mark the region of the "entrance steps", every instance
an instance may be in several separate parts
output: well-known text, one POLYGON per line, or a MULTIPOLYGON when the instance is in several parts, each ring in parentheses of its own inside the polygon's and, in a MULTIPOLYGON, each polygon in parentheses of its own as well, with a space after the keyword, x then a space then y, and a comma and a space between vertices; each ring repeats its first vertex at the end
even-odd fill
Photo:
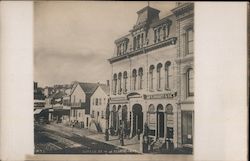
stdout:
POLYGON ((163 140, 158 139, 154 141, 151 143, 152 150, 153 152, 157 152, 162 151, 160 150, 164 147, 165 143, 163 140))

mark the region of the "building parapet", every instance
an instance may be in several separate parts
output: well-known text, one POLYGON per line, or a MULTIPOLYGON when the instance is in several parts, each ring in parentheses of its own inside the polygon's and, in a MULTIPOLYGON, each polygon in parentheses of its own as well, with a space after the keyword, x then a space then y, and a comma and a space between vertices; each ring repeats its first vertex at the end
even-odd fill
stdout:
POLYGON ((172 37, 170 38, 165 40, 157 43, 155 44, 154 44, 144 47, 138 49, 130 52, 127 52, 126 54, 118 56, 108 59, 111 65, 113 63, 121 60, 124 59, 135 56, 145 53, 146 53, 153 50, 164 47, 168 46, 175 45, 177 41, 177 37, 172 37))

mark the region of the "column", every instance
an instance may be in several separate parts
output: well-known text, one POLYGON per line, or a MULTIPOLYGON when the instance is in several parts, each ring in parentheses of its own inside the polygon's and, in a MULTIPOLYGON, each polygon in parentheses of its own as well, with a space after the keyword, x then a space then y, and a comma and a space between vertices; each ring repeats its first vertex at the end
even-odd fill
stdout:
POLYGON ((135 129, 137 134, 138 129, 138 125, 139 119, 138 115, 139 114, 135 115, 136 119, 136 124, 135 122, 136 128, 135 129))
POLYGON ((110 129, 113 124, 112 116, 113 114, 111 110, 110 109, 109 121, 110 121, 109 126, 110 129))
POLYGON ((131 123, 130 121, 131 125, 130 128, 131 126, 130 137, 131 139, 133 135, 132 136, 133 132, 133 110, 131 113, 131 123))
POLYGON ((167 134, 167 114, 168 113, 164 112, 164 140, 166 140, 167 134))
POLYGON ((119 128, 119 113, 117 109, 116 114, 116 130, 120 129, 119 128))
POLYGON ((158 112, 156 113, 157 115, 157 131, 156 129, 157 133, 156 137, 158 138, 159 136, 159 124, 160 126, 159 121, 160 121, 158 112))

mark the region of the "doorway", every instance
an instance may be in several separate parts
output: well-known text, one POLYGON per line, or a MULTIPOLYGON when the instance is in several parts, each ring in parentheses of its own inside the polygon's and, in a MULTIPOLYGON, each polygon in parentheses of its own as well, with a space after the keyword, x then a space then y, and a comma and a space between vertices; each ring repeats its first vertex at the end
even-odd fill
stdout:
POLYGON ((133 131, 132 135, 134 136, 139 133, 142 133, 143 131, 143 117, 142 106, 139 104, 135 104, 132 109, 133 115, 133 131))
POLYGON ((164 136, 164 113, 162 112, 158 112, 158 137, 163 138, 164 136))
POLYGON ((164 136, 165 121, 163 120, 165 120, 164 116, 165 118, 164 113, 164 109, 162 105, 160 103, 157 107, 157 137, 159 138, 163 138, 164 136))

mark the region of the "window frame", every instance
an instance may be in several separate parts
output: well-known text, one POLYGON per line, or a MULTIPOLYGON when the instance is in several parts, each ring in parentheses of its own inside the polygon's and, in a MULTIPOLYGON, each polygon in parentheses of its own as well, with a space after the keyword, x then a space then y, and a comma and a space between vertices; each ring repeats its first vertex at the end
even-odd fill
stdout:
POLYGON ((138 87, 139 90, 143 89, 143 68, 142 67, 138 69, 138 74, 139 78, 138 87))
POLYGON ((168 60, 165 64, 165 89, 168 90, 170 89, 170 70, 171 62, 169 61, 168 60))
POLYGON ((161 82, 162 79, 161 76, 162 65, 163 64, 159 63, 157 65, 157 90, 161 90, 162 87, 161 82))
POLYGON ((132 91, 135 91, 136 89, 136 85, 137 80, 136 76, 137 78, 137 73, 136 69, 133 69, 132 74, 132 91))
POLYGON ((194 42, 194 37, 193 32, 194 34, 193 28, 194 27, 190 26, 189 27, 185 29, 185 54, 188 55, 193 54, 194 50, 194 46, 192 45, 192 52, 190 52, 190 48, 189 45, 191 42, 193 45, 194 42), (189 40, 190 36, 189 37, 189 32, 191 32, 192 36, 192 40, 189 40))
POLYGON ((186 83, 187 97, 191 97, 194 96, 194 70, 192 68, 188 68, 186 72, 186 83), (192 72, 192 76, 190 79, 190 72, 192 72), (191 90, 191 82, 192 84, 192 92, 191 92, 190 88, 191 90))
POLYGON ((154 89, 154 69, 155 69, 154 65, 150 65, 149 70, 149 78, 150 76, 149 81, 149 90, 153 91, 154 89))

